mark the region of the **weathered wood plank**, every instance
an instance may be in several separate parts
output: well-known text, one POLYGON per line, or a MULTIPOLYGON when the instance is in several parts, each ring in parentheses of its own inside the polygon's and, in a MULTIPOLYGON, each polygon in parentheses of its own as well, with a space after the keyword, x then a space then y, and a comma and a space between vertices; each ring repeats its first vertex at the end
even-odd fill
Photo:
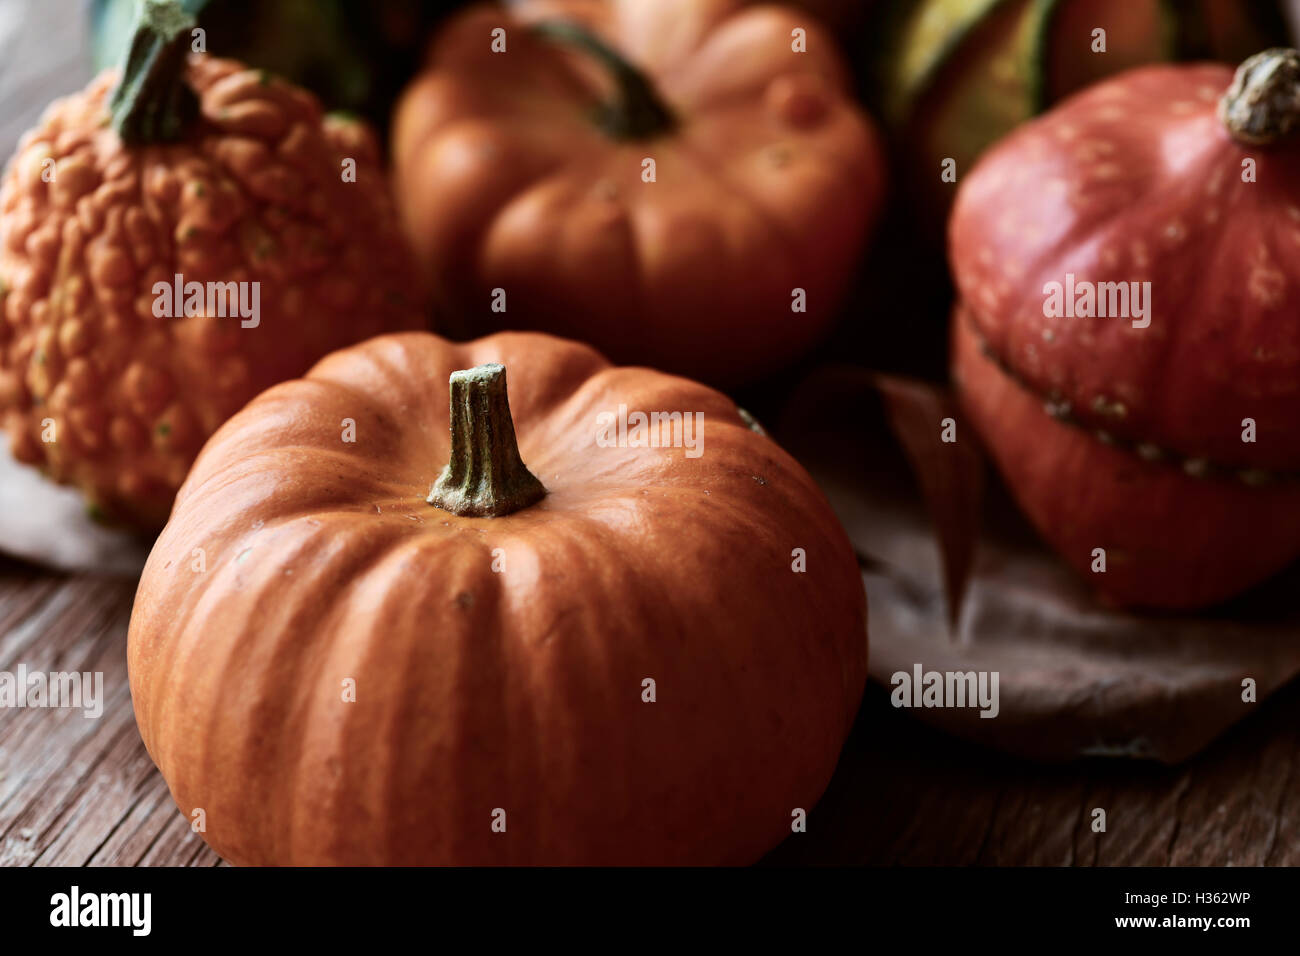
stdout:
POLYGON ((130 704, 124 644, 134 590, 133 582, 89 577, 37 576, 12 566, 0 581, 0 667, 13 673, 21 663, 31 672, 69 670, 103 674, 104 714, 93 720, 70 708, 28 708, 0 711, 0 865, 117 865, 153 862, 210 865, 217 861, 174 806, 139 737, 130 704))
POLYGON ((91 866, 107 866, 136 865, 157 838, 172 815, 177 813, 163 780, 157 773, 142 746, 137 753, 148 763, 148 768, 132 801, 120 818, 106 832, 102 840, 86 863, 91 866))
MULTIPOLYGON (((1179 768, 1103 760, 1064 766, 1029 765, 949 738, 890 708, 885 691, 872 687, 829 792, 809 817, 809 833, 792 836, 768 858, 775 863, 985 864, 1018 865, 1300 864, 1300 796, 1294 787, 1300 740, 1300 694, 1288 689, 1197 759, 1179 768), (1107 810, 1107 832, 1092 833, 1092 810, 1107 810)), ((0 865, 214 865, 220 863, 174 806, 135 729, 126 679, 125 637, 134 587, 127 581, 41 575, 0 561, 0 668, 100 670, 104 673, 105 712, 97 721, 67 709, 0 710, 0 865)))
POLYGON ((1171 768, 1145 763, 1104 760, 1049 767, 1015 760, 945 737, 890 708, 885 691, 871 688, 830 790, 809 819, 809 832, 791 837, 768 857, 768 862, 783 864, 825 863, 1031 865, 1295 865, 1300 862, 1300 798, 1295 787, 1300 734, 1300 688, 1291 687, 1188 764, 1171 768), (1106 833, 1092 832, 1093 808, 1106 810, 1106 833))

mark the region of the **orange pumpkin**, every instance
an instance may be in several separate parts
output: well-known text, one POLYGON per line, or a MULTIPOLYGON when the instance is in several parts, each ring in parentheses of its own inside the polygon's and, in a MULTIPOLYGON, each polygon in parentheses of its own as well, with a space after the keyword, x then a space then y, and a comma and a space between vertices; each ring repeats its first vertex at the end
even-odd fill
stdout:
POLYGON ((424 332, 378 338, 323 359, 305 379, 274 386, 229 421, 200 454, 142 576, 129 632, 130 681, 140 733, 184 814, 204 808, 210 845, 240 864, 479 864, 742 863, 754 860, 788 834, 795 809, 810 810, 828 781, 866 680, 865 601, 853 552, 825 499, 807 474, 720 393, 647 369, 614 368, 587 346, 533 333, 507 333, 457 346, 424 332), (692 418, 639 424, 637 413, 681 413, 692 418), (513 419, 502 366, 509 367, 513 419))
POLYGON ((405 93, 396 110, 393 137, 395 178, 407 231, 447 313, 466 317, 472 330, 533 327, 589 341, 615 360, 648 364, 720 383, 734 384, 789 361, 816 341, 831 323, 861 255, 882 194, 884 173, 877 135, 849 94, 850 78, 832 37, 803 11, 731 0, 623 0, 611 3, 530 0, 506 10, 487 4, 468 10, 446 26, 433 45, 428 68, 405 93))
POLYGON ((110 71, 83 92, 53 104, 39 127, 26 135, 0 189, 0 414, 17 458, 41 466, 54 480, 81 487, 94 509, 147 528, 162 527, 174 494, 202 443, 223 420, 272 383, 301 374, 325 353, 368 336, 423 324, 408 257, 386 190, 374 137, 359 123, 326 117, 311 94, 234 62, 189 53, 191 23, 173 3, 149 3, 120 85, 110 71), (355 162, 355 181, 345 181, 347 159, 355 162))

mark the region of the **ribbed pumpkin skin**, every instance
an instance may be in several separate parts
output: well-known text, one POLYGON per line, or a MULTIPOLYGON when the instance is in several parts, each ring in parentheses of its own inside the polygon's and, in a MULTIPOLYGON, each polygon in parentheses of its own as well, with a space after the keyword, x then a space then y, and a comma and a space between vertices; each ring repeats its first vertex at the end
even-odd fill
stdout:
POLYGON ((877 133, 850 96, 850 75, 833 39, 807 12, 770 5, 749 8, 738 0, 525 0, 508 10, 482 3, 451 19, 430 48, 428 68, 412 82, 395 109, 391 148, 396 189, 408 237, 447 314, 464 317, 474 332, 532 328, 591 342, 616 361, 647 364, 726 386, 747 382, 790 362, 827 333, 850 284, 884 195, 885 161, 877 133), (677 118, 676 127, 647 138, 613 139, 591 119, 595 107, 609 97, 607 78, 586 58, 531 34, 530 25, 561 19, 576 21, 599 35, 646 74, 677 118), (493 53, 490 38, 498 27, 508 33, 507 53, 493 53), (791 51, 794 29, 807 31, 807 53, 791 51), (806 290, 806 312, 791 312, 795 288, 806 290), (507 308, 494 311, 494 289, 507 293, 507 308), (656 162, 655 181, 643 181, 647 157, 656 162))
POLYGON ((416 333, 381 337, 323 359, 305 379, 274 386, 227 423, 203 449, 143 573, 129 632, 130 680, 140 733, 183 812, 204 808, 210 845, 239 864, 579 864, 742 863, 754 860, 788 834, 793 808, 811 809, 831 775, 866 680, 865 600, 851 547, 822 495, 804 471, 769 439, 746 428, 730 399, 700 385, 644 369, 613 368, 588 347, 537 334, 504 334, 460 345, 416 333), (539 504, 503 518, 461 518, 424 502, 448 455, 448 374, 488 362, 505 363, 521 456, 550 492, 539 504), (596 416, 622 403, 633 410, 704 411, 704 455, 691 459, 678 449, 596 447, 596 416), (791 571, 794 548, 807 550, 807 573, 791 571), (642 702, 643 679, 657 681, 657 703, 642 702), (339 439, 345 417, 356 422, 356 443, 339 439), (507 811, 506 833, 490 829, 496 807, 507 811), (207 572, 192 571, 196 547, 206 551, 207 572), (356 702, 342 702, 346 678, 356 680, 356 702), (492 570, 493 549, 503 549, 505 570, 492 570))

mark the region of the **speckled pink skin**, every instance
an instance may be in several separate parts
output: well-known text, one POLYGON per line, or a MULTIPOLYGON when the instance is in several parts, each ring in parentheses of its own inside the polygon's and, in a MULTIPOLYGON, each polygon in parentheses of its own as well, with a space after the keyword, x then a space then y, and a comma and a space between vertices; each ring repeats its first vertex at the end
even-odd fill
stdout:
POLYGON ((1257 583, 1300 556, 1300 279, 1300 145, 1246 146, 1234 141, 1216 117, 1217 102, 1233 76, 1225 66, 1160 67, 1139 69, 1088 89, 999 143, 962 184, 950 224, 950 256, 961 301, 954 331, 954 368, 963 403, 1019 501, 1044 536, 1110 600, 1123 605, 1188 608, 1213 604, 1257 583), (1123 318, 1045 318, 1044 286, 1069 274, 1093 282, 1152 282, 1151 322, 1144 329, 1123 318), (1092 547, 1107 548, 1106 575, 1090 572, 1092 547), (1255 159, 1256 182, 1242 182, 1242 161, 1255 159), (1255 420, 1257 441, 1243 442, 1243 419, 1255 420), (1069 422, 1053 420, 1048 405, 1069 422))
POLYGON ((950 255, 959 292, 981 336, 1035 393, 1045 397, 1057 392, 1086 425, 1159 446, 1186 458, 1204 457, 1229 467, 1300 471, 1300 145, 1247 147, 1233 141, 1216 116, 1217 101, 1233 77, 1230 67, 1146 67, 1093 87, 1008 137, 989 152, 961 186, 950 225, 950 255), (1150 327, 1141 330, 1120 319, 1044 318, 1044 286, 1070 272, 1093 281, 1151 281, 1154 306, 1150 327), (1242 418, 1257 421, 1258 442, 1242 443, 1242 418), (1257 183, 1241 182, 1243 158, 1257 161, 1257 183))

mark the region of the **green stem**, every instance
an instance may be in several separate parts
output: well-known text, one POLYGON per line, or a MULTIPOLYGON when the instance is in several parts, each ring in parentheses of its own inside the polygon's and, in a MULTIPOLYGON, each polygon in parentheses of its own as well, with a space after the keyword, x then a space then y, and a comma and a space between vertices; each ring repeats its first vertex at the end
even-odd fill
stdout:
POLYGON ((537 34, 556 43, 581 50, 602 63, 610 72, 615 82, 617 91, 614 99, 599 105, 596 112, 596 122, 608 136, 620 140, 644 140, 669 132, 677 123, 670 109, 662 100, 648 77, 612 48, 587 29, 569 21, 550 21, 537 24, 533 29, 537 34))
POLYGON ((1219 117, 1231 135, 1240 142, 1250 145, 1267 145, 1281 141, 1300 129, 1300 52, 1286 48, 1274 48, 1252 56, 1242 63, 1219 103, 1219 117))
POLYGON ((450 415, 451 449, 449 462, 433 486, 427 500, 431 504, 460 516, 481 517, 501 517, 534 504, 547 494, 542 484, 526 467, 520 457, 508 400, 505 366, 489 364, 451 373, 450 379, 450 415))
POLYGON ((143 0, 132 40, 122 67, 120 80, 111 97, 109 105, 113 127, 126 145, 135 146, 180 140, 199 110, 197 96, 183 80, 196 19, 176 0, 143 0))

